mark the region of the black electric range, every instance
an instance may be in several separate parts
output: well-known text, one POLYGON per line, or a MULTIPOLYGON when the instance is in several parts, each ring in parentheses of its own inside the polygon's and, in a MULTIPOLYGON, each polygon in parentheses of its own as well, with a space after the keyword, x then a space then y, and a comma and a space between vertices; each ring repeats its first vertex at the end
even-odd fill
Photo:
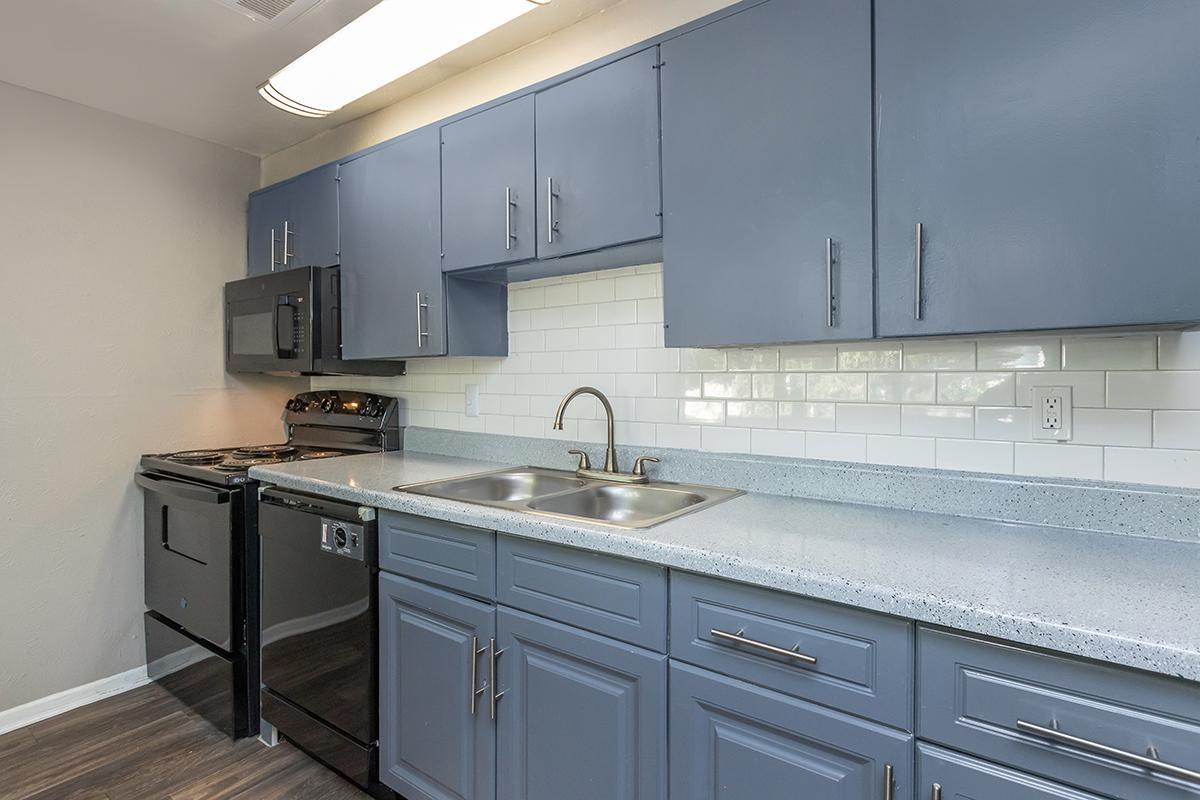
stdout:
POLYGON ((301 393, 287 401, 283 416, 286 439, 281 443, 144 455, 134 481, 144 489, 145 583, 145 627, 148 673, 154 679, 234 739, 258 734, 260 725, 260 541, 258 533, 258 483, 248 476, 249 467, 400 449, 403 432, 400 403, 394 398, 359 392, 330 390, 301 393))

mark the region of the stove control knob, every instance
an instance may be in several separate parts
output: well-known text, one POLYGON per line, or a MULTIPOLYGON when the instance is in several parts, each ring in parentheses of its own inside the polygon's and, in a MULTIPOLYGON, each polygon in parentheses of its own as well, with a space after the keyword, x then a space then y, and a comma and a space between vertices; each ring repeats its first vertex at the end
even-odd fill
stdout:
POLYGON ((373 399, 367 399, 359 404, 357 412, 359 416, 369 416, 373 415, 374 403, 373 399))
POLYGON ((286 405, 287 409, 294 412, 304 412, 307 406, 305 401, 298 397, 289 400, 286 405))
POLYGON ((337 548, 342 549, 346 547, 348 539, 346 530, 341 527, 336 527, 334 531, 334 542, 337 548))
POLYGON ((335 398, 327 396, 321 400, 320 405, 321 410, 326 413, 331 413, 335 410, 336 403, 335 398))

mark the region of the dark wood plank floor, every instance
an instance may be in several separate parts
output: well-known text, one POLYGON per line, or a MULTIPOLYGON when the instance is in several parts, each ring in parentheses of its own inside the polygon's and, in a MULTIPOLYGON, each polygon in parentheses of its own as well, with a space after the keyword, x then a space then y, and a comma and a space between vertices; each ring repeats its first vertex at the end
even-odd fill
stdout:
POLYGON ((0 799, 11 800, 370 800, 368 795, 286 743, 269 749, 255 739, 231 741, 154 683, 0 736, 0 799))

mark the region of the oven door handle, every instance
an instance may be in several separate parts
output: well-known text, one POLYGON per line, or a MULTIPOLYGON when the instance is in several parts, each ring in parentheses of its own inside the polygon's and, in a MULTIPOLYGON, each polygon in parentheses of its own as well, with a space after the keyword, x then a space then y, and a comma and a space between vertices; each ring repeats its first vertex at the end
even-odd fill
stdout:
POLYGON ((155 478, 146 473, 135 473, 135 482, 146 490, 185 500, 213 504, 223 504, 230 502, 231 492, 218 490, 193 485, 178 481, 155 478))

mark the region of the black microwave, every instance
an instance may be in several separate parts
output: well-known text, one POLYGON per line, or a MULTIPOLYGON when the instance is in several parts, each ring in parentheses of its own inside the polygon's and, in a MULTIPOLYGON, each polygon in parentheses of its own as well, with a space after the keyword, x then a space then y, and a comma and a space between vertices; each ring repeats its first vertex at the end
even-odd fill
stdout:
POLYGON ((385 360, 342 360, 341 352, 340 267, 305 267, 255 276, 227 283, 225 295, 226 371, 299 375, 356 375, 393 376, 405 374, 405 362, 385 360))

